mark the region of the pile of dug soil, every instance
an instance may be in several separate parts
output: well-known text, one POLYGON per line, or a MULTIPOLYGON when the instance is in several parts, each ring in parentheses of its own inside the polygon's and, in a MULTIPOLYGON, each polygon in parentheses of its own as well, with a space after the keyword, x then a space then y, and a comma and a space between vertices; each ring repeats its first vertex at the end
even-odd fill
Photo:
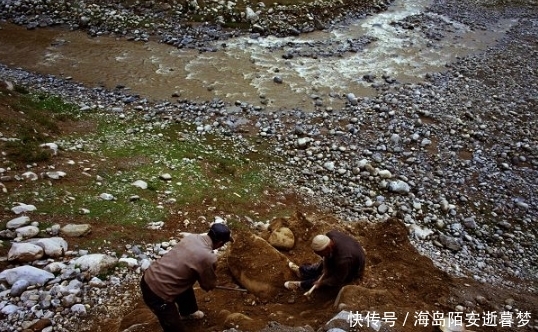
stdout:
MULTIPOLYGON (((344 224, 334 220, 321 220, 298 213, 292 217, 273 221, 269 230, 255 234, 249 231, 235 231, 236 242, 219 259, 218 277, 220 286, 248 288, 257 293, 231 290, 217 289, 207 293, 196 287, 199 308, 207 314, 203 320, 185 322, 189 331, 221 331, 232 327, 244 331, 260 331, 271 322, 293 327, 311 326, 316 331, 343 309, 353 312, 376 312, 382 317, 391 315, 397 318, 391 331, 438 331, 438 326, 415 326, 416 314, 421 311, 450 313, 456 311, 456 305, 474 306, 475 312, 501 311, 504 299, 513 298, 520 308, 531 311, 538 307, 537 299, 531 295, 477 283, 470 279, 456 279, 436 268, 430 259, 419 254, 409 242, 406 228, 400 220, 392 219, 382 223, 360 223, 344 224), (283 287, 283 281, 293 276, 286 263, 288 259, 297 263, 314 262, 319 259, 310 249, 310 241, 315 234, 324 233, 331 229, 338 229, 355 237, 363 246, 367 254, 367 264, 364 278, 341 293, 318 291, 312 299, 304 297, 302 292, 289 291, 283 287), (283 226, 290 228, 295 236, 295 245, 290 251, 278 251, 266 242, 271 230, 283 226)), ((113 331, 141 331, 156 332, 161 331, 159 324, 143 302, 139 301, 133 311, 115 322, 106 322, 106 331, 112 331, 110 326, 116 326, 113 331)), ((481 331, 497 331, 495 327, 479 327, 472 330, 481 331)), ((503 327, 501 331, 518 331, 514 328, 503 327)))

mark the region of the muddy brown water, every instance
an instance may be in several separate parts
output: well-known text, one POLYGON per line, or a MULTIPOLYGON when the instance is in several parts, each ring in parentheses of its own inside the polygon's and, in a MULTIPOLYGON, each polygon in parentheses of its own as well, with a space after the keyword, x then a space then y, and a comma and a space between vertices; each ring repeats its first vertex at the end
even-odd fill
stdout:
POLYGON ((403 29, 391 24, 408 16, 423 13, 428 0, 419 0, 412 3, 397 0, 388 11, 327 31, 319 31, 299 37, 278 38, 272 37, 253 39, 247 36, 227 40, 225 49, 219 41, 215 46, 218 52, 202 53, 195 50, 180 49, 154 41, 138 42, 107 36, 91 37, 80 31, 69 31, 53 28, 31 30, 10 24, 0 24, 0 62, 9 66, 71 79, 90 87, 103 86, 111 89, 119 85, 126 86, 131 92, 153 100, 173 100, 172 95, 176 93, 183 99, 201 102, 219 98, 232 103, 238 100, 270 109, 290 109, 297 108, 308 111, 315 109, 315 98, 322 104, 321 108, 330 106, 336 109, 343 104, 349 92, 359 97, 375 95, 375 90, 361 78, 368 73, 376 75, 379 83, 382 75, 389 75, 401 82, 420 82, 426 73, 446 70, 446 64, 458 57, 482 50, 502 36, 513 22, 500 22, 495 31, 475 31, 445 17, 435 16, 451 24, 451 29, 442 40, 431 44, 418 29, 403 29), (326 49, 331 50, 361 36, 371 36, 378 39, 358 52, 346 52, 340 56, 283 58, 289 51, 319 52, 318 45, 332 45, 326 49), (277 75, 282 79, 281 85, 273 81, 277 75))

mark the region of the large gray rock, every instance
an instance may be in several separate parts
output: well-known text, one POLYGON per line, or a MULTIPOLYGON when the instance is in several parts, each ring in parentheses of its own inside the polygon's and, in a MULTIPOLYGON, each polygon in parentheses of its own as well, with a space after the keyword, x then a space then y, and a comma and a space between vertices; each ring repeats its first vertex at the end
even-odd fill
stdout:
POLYGON ((15 230, 17 234, 17 236, 21 238, 26 239, 32 238, 38 235, 40 231, 38 227, 34 226, 25 226, 18 228, 15 230))
POLYGON ((401 194, 405 194, 409 193, 411 188, 410 187, 406 182, 399 180, 395 180, 397 181, 390 181, 388 184, 388 190, 392 192, 400 193, 401 194))
POLYGON ((13 285, 17 280, 24 279, 28 281, 31 285, 44 284, 48 281, 54 278, 53 274, 43 270, 30 266, 26 265, 24 266, 17 267, 5 270, 0 273, 0 282, 4 281, 8 283, 9 285, 13 285))
POLYGON ((19 203, 19 205, 12 208, 11 210, 16 214, 22 214, 20 213, 35 211, 36 209, 37 208, 33 205, 30 205, 22 203, 19 203))
POLYGON ((51 237, 53 238, 30 239, 25 242, 30 243, 42 247, 46 256, 55 258, 60 257, 64 255, 68 248, 68 244, 63 238, 59 237, 51 237))
POLYGON ((39 259, 44 256, 44 252, 43 248, 37 245, 29 243, 21 243, 17 242, 13 243, 7 255, 8 261, 27 262, 31 262, 39 259))
POLYGON ((29 281, 25 279, 19 279, 13 284, 11 289, 10 291, 10 295, 13 297, 17 297, 21 295, 30 285, 29 281))
POLYGON ((111 268, 115 266, 118 262, 118 259, 104 254, 90 254, 73 259, 70 263, 74 265, 79 266, 81 270, 89 272, 91 276, 95 276, 99 274, 107 272, 111 268))
POLYGON ((30 218, 27 216, 21 216, 16 218, 15 218, 7 222, 6 227, 8 229, 14 229, 22 227, 28 225, 30 222, 30 218))

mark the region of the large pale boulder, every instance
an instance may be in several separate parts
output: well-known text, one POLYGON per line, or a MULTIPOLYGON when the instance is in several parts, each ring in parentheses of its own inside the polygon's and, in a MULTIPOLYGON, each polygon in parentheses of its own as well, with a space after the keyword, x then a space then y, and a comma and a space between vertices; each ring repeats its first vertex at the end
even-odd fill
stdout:
POLYGON ((29 205, 24 203, 19 203, 19 205, 14 207, 11 209, 15 214, 19 214, 27 212, 35 211, 36 209, 37 208, 33 205, 29 205))
POLYGON ((39 259, 44 256, 44 252, 43 248, 37 245, 29 243, 13 243, 7 255, 8 261, 31 262, 39 259))
POLYGON ((248 21, 252 23, 256 22, 259 20, 259 16, 258 15, 252 8, 248 7, 245 10, 245 16, 247 20, 248 21))
POLYGON ((24 226, 16 229, 15 232, 16 232, 18 237, 25 239, 32 238, 38 235, 40 231, 38 227, 34 226, 24 226))
POLYGON ((8 221, 6 225, 6 228, 9 229, 14 229, 22 227, 28 225, 30 222, 30 218, 27 216, 22 216, 15 218, 8 221))
POLYGON ((32 266, 27 265, 23 266, 17 267, 5 270, 0 273, 0 282, 6 281, 11 286, 18 280, 24 279, 28 281, 30 285, 34 285, 38 284, 43 285, 48 281, 56 277, 51 273, 34 267, 32 266))
POLYGON ((283 286, 285 281, 297 279, 296 277, 288 267, 288 259, 266 241, 262 238, 248 232, 236 232, 236 239, 232 246, 227 259, 229 268, 234 278, 245 288, 251 293, 265 300, 269 300, 281 292, 287 291, 283 286))
POLYGON ((59 237, 54 237, 50 238, 30 239, 25 242, 31 243, 36 245, 42 247, 46 256, 55 258, 60 257, 64 255, 68 248, 68 244, 63 238, 59 237))
POLYGON ((113 267, 118 263, 118 259, 114 257, 103 254, 90 254, 73 259, 70 263, 80 267, 81 271, 87 271, 91 276, 95 276, 106 272, 113 267))

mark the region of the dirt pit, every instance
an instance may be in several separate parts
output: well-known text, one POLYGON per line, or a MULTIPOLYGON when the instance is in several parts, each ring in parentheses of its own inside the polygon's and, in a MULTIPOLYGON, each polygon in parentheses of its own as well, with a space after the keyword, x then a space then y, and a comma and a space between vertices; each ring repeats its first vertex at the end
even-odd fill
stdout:
MULTIPOLYGON (((515 289, 508 289, 476 283, 473 279, 454 278, 435 267, 430 259, 419 254, 409 241, 406 228, 401 221, 394 219, 379 224, 357 223, 343 225, 335 220, 315 220, 298 213, 290 218, 273 221, 270 230, 257 233, 258 238, 267 239, 271 230, 283 226, 289 227, 295 235, 295 245, 293 249, 275 254, 275 249, 262 244, 246 248, 244 238, 255 238, 250 231, 235 231, 236 242, 220 257, 218 271, 219 285, 229 287, 261 287, 257 295, 248 292, 221 289, 205 292, 195 285, 199 307, 206 315, 203 320, 185 322, 186 331, 220 331, 231 328, 247 331, 285 331, 291 327, 310 327, 315 330, 325 327, 325 323, 342 310, 363 314, 374 313, 391 320, 396 318, 390 331, 439 331, 439 326, 421 325, 416 316, 419 312, 441 312, 446 316, 452 312, 457 312, 456 306, 463 305, 467 310, 479 313, 504 311, 505 299, 513 299, 513 305, 523 311, 529 311, 534 318, 538 307, 538 296, 515 289), (283 280, 293 275, 278 255, 297 263, 314 262, 319 259, 309 248, 311 237, 332 229, 339 229, 357 238, 367 252, 367 263, 364 279, 348 287, 338 296, 336 292, 318 291, 313 298, 307 298, 300 292, 289 291, 283 287, 283 280), (249 285, 243 285, 231 270, 241 271, 248 275, 249 285)), ((159 323, 139 298, 133 310, 122 317, 107 321, 95 330, 103 331, 138 331, 157 332, 161 331, 159 323)), ((530 331, 530 327, 484 326, 479 322, 479 327, 472 327, 473 331, 530 331)), ((373 331, 355 325, 354 331, 373 331)))

